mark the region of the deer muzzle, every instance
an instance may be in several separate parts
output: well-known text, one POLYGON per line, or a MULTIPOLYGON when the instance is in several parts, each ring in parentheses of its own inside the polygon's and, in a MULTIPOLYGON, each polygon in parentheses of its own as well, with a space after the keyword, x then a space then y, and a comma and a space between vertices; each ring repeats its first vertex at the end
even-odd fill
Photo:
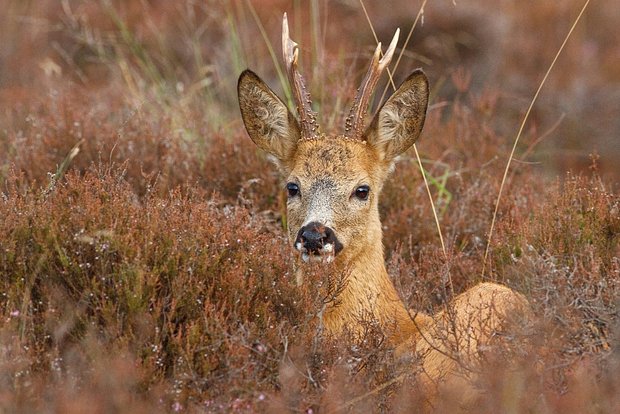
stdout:
POLYGON ((343 246, 338 240, 333 230, 329 227, 317 222, 311 222, 300 229, 298 233, 294 244, 296 249, 301 253, 302 260, 305 262, 320 262, 325 261, 328 263, 333 261, 336 255, 342 250, 343 246))

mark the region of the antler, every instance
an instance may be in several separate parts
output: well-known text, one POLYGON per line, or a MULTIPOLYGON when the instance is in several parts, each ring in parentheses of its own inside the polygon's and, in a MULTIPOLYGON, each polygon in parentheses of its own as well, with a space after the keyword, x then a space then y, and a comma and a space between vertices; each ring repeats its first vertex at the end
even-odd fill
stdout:
POLYGON ((364 120, 370 97, 376 85, 383 70, 387 67, 391 60, 397 44, 400 30, 398 28, 384 56, 380 60, 381 47, 381 43, 379 42, 373 56, 370 66, 360 87, 357 92, 355 99, 345 123, 345 135, 351 138, 360 139, 364 125, 364 120))
POLYGON ((298 45, 290 39, 287 17, 285 12, 283 18, 282 43, 283 55, 289 80, 297 109, 301 128, 302 137, 313 137, 319 135, 319 127, 316 118, 316 113, 312 110, 310 96, 305 86, 303 78, 297 69, 298 55, 298 45))

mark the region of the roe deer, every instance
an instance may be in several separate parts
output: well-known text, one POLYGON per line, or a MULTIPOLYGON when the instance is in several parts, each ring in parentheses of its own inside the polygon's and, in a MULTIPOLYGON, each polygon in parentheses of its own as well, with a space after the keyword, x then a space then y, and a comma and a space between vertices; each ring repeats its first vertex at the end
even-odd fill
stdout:
POLYGON ((298 59, 298 45, 289 39, 287 19, 284 14, 282 35, 284 59, 298 114, 298 119, 266 84, 251 70, 243 71, 238 82, 238 96, 243 121, 250 137, 256 145, 272 156, 281 172, 286 177, 288 230, 292 245, 304 262, 325 261, 339 271, 346 272, 346 282, 335 301, 324 310, 322 323, 327 334, 337 336, 347 332, 360 335, 365 327, 361 319, 370 317, 377 322, 391 342, 401 352, 420 353, 426 378, 433 383, 457 369, 458 365, 450 355, 452 349, 457 350, 460 358, 473 358, 478 352, 478 345, 489 340, 501 328, 508 312, 526 306, 526 301, 521 295, 504 286, 491 283, 482 283, 455 298, 445 311, 433 316, 418 314, 412 318, 397 293, 385 269, 378 201, 384 182, 393 168, 395 158, 411 147, 420 134, 425 120, 429 93, 428 81, 422 70, 414 70, 381 107, 368 127, 364 129, 364 120, 371 94, 381 73, 391 60, 398 40, 398 29, 384 56, 380 59, 381 43, 377 46, 369 69, 358 92, 346 121, 344 135, 324 135, 319 130, 315 113, 311 109, 309 95, 297 67, 298 59))

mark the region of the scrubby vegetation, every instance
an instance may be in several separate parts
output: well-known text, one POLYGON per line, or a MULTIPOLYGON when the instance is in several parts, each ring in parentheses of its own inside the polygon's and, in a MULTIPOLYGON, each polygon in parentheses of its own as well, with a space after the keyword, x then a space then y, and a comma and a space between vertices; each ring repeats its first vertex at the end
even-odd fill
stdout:
MULTIPOLYGON (((281 12, 288 11, 324 129, 338 129, 375 43, 360 3, 333 2, 97 1, 0 1, 0 272, 0 411, 7 412, 412 412, 426 398, 415 382, 416 361, 399 361, 370 323, 366 340, 353 347, 319 338, 316 316, 334 288, 328 268, 318 268, 302 286, 296 284, 296 262, 286 241, 283 187, 275 170, 244 134, 236 103, 236 77, 250 66, 279 91, 278 62, 270 57, 271 44, 278 56, 281 12)), ((424 184, 413 153, 401 159, 381 199, 388 269, 404 301, 412 309, 434 313, 453 296, 484 279, 500 281, 525 294, 537 315, 511 342, 511 348, 489 353, 479 385, 486 393, 479 412, 616 412, 620 410, 620 327, 617 308, 620 297, 620 215, 617 102, 620 91, 620 46, 614 41, 619 10, 611 1, 592 3, 552 74, 523 136, 504 191, 485 275, 481 271, 490 223, 505 164, 525 108, 581 5, 577 2, 531 3, 478 1, 471 3, 429 2, 394 77, 398 80, 422 65, 434 86, 428 121, 418 145, 438 212, 447 252, 442 252, 424 184)), ((365 3, 380 40, 388 39, 397 25, 407 32, 421 6, 398 0, 390 9, 365 3)), ((453 412, 449 389, 435 412, 453 412)))

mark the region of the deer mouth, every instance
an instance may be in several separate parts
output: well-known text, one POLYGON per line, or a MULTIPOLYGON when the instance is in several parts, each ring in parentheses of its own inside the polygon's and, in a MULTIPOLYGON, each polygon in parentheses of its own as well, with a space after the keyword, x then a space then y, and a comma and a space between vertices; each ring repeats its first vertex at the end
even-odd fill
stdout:
POLYGON ((318 249, 310 250, 303 246, 302 242, 297 242, 295 245, 296 250, 300 251, 302 260, 306 263, 330 263, 334 260, 336 253, 335 248, 333 243, 328 243, 324 245, 318 249))
POLYGON ((336 237, 334 231, 329 227, 317 222, 312 222, 307 225, 302 227, 299 231, 294 244, 295 248, 301 255, 302 260, 307 263, 314 263, 319 262, 330 263, 334 261, 336 255, 342 250, 343 246, 336 237))

